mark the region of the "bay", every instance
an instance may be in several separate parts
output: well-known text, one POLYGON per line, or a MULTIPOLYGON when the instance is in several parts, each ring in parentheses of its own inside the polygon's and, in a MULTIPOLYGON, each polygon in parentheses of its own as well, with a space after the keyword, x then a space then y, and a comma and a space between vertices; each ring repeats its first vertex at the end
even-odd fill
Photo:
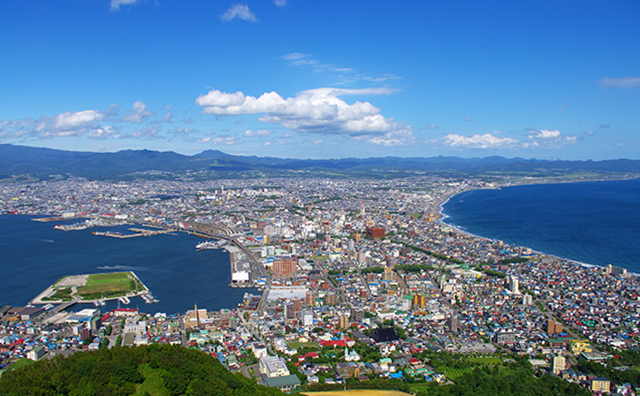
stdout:
POLYGON ((514 245, 527 247, 537 251, 589 264, 601 266, 612 265, 626 268, 631 272, 640 273, 640 179, 632 180, 589 182, 516 186, 499 189, 468 191, 452 197, 442 206, 445 223, 482 237, 499 240, 514 245))
MULTIPOLYGON (((0 215, 0 270, 2 282, 0 289, 0 305, 22 306, 27 303, 63 276, 70 275, 127 271, 133 271, 160 302, 148 305, 140 298, 132 298, 130 304, 122 307, 133 308, 138 307, 141 311, 150 313, 163 312, 168 314, 183 313, 197 304, 199 309, 218 310, 222 308, 235 308, 241 301, 246 291, 255 293, 255 289, 230 289, 230 259, 227 250, 208 250, 196 252, 195 245, 204 239, 196 236, 180 233, 121 239, 93 235, 94 231, 118 231, 129 234, 130 225, 106 228, 100 227, 74 231, 62 231, 53 229, 54 225, 74 222, 36 222, 29 216, 0 215)), ((115 300, 100 308, 104 312, 118 306, 115 300)), ((79 308, 94 307, 82 303, 79 308)))

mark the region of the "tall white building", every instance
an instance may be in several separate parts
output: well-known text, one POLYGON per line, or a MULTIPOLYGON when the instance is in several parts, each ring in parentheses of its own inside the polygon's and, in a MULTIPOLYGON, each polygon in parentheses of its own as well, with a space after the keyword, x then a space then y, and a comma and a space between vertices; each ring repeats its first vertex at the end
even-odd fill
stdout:
POLYGON ((520 294, 519 289, 519 279, 514 276, 509 276, 508 279, 508 286, 510 291, 514 294, 520 294))

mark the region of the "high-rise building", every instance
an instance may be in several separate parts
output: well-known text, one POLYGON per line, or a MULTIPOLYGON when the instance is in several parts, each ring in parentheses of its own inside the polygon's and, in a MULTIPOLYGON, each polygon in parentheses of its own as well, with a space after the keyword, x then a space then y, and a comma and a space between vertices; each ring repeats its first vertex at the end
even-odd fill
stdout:
POLYGON ((524 294, 523 297, 522 304, 526 306, 531 306, 533 303, 533 297, 529 294, 524 294))
POLYGON ((329 294, 325 294, 323 301, 324 305, 336 305, 337 303, 337 297, 336 295, 332 293, 327 293, 329 294))
POLYGON ((290 275, 296 272, 297 268, 297 259, 290 258, 286 257, 279 257, 273 261, 273 271, 275 276, 282 275, 290 275))
POLYGON ((458 321, 457 316, 453 313, 451 313, 448 319, 448 328, 449 332, 453 333, 457 333, 458 331, 458 321))
POLYGON ((508 286, 510 291, 514 294, 519 294, 519 279, 514 276, 509 276, 508 279, 508 286))
POLYGON ((340 315, 339 318, 339 328, 341 329, 345 329, 349 327, 349 325, 350 325, 348 316, 344 315, 340 315))
POLYGON ((556 333, 556 322, 553 318, 549 320, 547 324, 547 334, 551 335, 552 334, 556 333))
POLYGON ((311 310, 303 310, 302 313, 302 322, 303 326, 309 326, 313 325, 313 311, 311 310))
POLYGON ((558 355, 553 358, 552 365, 552 372, 557 375, 560 374, 560 371, 564 370, 566 365, 566 361, 564 357, 560 355, 558 355))
POLYGON ((358 308, 352 307, 350 313, 352 323, 353 322, 362 322, 364 319, 364 311, 362 308, 358 308))
POLYGON ((284 309, 285 319, 289 320, 290 319, 294 319, 295 317, 295 307, 293 303, 287 303, 284 305, 284 309))

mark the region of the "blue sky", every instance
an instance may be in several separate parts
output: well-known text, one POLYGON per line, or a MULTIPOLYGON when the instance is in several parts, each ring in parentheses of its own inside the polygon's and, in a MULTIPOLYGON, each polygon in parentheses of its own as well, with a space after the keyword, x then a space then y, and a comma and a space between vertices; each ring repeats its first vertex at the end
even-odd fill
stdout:
POLYGON ((415 1, 346 1, 260 0, 240 2, 221 0, 6 0, 0 3, 0 142, 68 150, 101 151, 148 149, 193 154, 212 148, 233 154, 300 158, 452 156, 467 157, 503 156, 548 159, 589 159, 640 158, 640 1, 627 1, 415 1))

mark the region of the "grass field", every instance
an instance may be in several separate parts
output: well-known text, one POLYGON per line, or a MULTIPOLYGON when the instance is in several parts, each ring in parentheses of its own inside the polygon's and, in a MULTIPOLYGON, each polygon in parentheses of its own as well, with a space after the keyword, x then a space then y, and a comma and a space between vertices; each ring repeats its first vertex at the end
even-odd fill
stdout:
POLYGON ((312 342, 307 343, 295 342, 291 342, 286 344, 293 349, 298 349, 302 347, 305 347, 319 349, 320 347, 318 343, 312 342))
POLYGON ((97 274, 90 275, 86 283, 86 285, 78 288, 78 294, 86 294, 99 292, 122 291, 128 291, 135 288, 135 284, 130 273, 122 272, 121 273, 97 274))

